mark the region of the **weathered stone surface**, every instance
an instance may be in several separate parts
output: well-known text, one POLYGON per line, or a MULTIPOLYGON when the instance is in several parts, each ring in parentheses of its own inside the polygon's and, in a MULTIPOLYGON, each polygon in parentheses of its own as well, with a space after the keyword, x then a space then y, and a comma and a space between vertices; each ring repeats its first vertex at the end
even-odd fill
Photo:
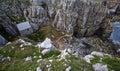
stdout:
POLYGON ((77 0, 70 0, 72 1, 66 0, 64 0, 60 2, 61 6, 57 11, 57 13, 54 20, 53 25, 60 30, 61 30, 69 34, 71 34, 75 33, 74 30, 74 29, 76 26, 79 27, 77 30, 80 35, 78 36, 90 36, 94 34, 94 33, 99 27, 99 25, 105 17, 107 12, 107 8, 106 7, 102 7, 102 4, 100 3, 87 1, 77 0), (84 29, 87 28, 87 30, 83 32, 82 29, 84 29), (91 33, 92 31, 93 33, 91 33))
POLYGON ((32 0, 29 2, 33 5, 31 6, 25 10, 24 11, 24 15, 26 19, 26 20, 30 22, 32 27, 33 27, 34 30, 36 30, 43 26, 43 25, 47 24, 48 18, 49 17, 48 14, 47 9, 47 5, 44 1, 40 0, 32 0))
POLYGON ((97 63, 93 65, 94 70, 97 71, 108 71, 108 69, 107 65, 99 64, 101 63, 97 63))
POLYGON ((113 22, 113 32, 111 34, 110 38, 114 44, 116 44, 120 45, 120 38, 119 40, 120 36, 120 33, 119 35, 120 31, 120 23, 119 22, 115 22, 114 24, 113 22))
POLYGON ((24 5, 24 4, 21 0, 19 5, 19 1, 14 1, 17 3, 13 6, 8 6, 10 5, 5 2, 1 3, 0 17, 1 16, 6 16, 7 21, 6 22, 12 23, 16 23, 27 20, 28 21, 30 22, 34 30, 36 30, 45 25, 52 24, 55 28, 59 29, 59 30, 71 35, 75 34, 80 37, 81 36, 90 36, 94 34, 96 30, 97 30, 101 27, 101 23, 105 17, 106 17, 107 13, 112 11, 114 8, 116 13, 117 6, 119 2, 119 0, 98 0, 100 1, 96 0, 29 0, 31 6, 27 5, 28 4, 24 5), (3 8, 4 10, 5 8, 5 14, 4 12, 3 8), (10 7, 12 8, 9 8, 10 7))

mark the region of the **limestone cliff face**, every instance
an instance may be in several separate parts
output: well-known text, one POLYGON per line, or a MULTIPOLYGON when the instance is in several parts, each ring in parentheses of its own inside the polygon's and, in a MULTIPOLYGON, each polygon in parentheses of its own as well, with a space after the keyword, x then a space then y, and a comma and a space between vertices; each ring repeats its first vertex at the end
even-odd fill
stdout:
POLYGON ((72 35, 74 35, 78 37, 83 36, 90 36, 94 34, 96 30, 98 30, 101 26, 101 24, 104 19, 108 13, 109 12, 113 11, 116 6, 119 2, 119 0, 84 0, 29 0, 29 5, 28 5, 21 1, 13 1, 16 3, 7 4, 10 2, 2 2, 0 6, 1 6, 0 13, 1 11, 0 16, 1 18, 5 18, 5 21, 9 21, 6 23, 11 23, 11 22, 16 24, 19 22, 28 20, 32 26, 34 30, 36 30, 43 26, 47 25, 51 25, 59 30, 64 32, 65 33, 72 35), (111 9, 113 10, 108 10, 111 9), (14 5, 11 5, 12 4, 14 5), (12 6, 9 6, 10 5, 12 6))
POLYGON ((94 34, 96 30, 100 28, 101 26, 101 24, 106 17, 107 13, 108 15, 109 9, 113 9, 114 10, 117 5, 118 2, 119 4, 119 1, 117 0, 108 0, 110 1, 102 0, 100 1, 96 0, 92 1, 94 0, 88 1, 90 0, 61 0, 59 9, 55 12, 57 12, 55 18, 53 22, 53 25, 57 28, 67 33, 72 35, 74 34, 79 37, 82 36, 90 36, 94 34))
POLYGON ((84 36, 89 36, 93 35, 96 30, 100 27, 100 24, 105 17, 107 13, 107 9, 108 11, 107 7, 102 4, 102 2, 97 2, 77 0, 62 0, 60 3, 60 8, 55 12, 57 12, 54 20, 53 25, 57 28, 69 34, 72 34, 73 36, 74 33, 78 35, 79 37, 79 35, 84 36))

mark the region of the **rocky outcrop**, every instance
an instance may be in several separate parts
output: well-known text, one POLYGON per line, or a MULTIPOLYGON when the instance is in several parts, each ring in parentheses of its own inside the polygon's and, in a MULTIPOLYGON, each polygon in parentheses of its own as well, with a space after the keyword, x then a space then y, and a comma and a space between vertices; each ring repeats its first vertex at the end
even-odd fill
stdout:
POLYGON ((19 23, 23 21, 25 21, 25 19, 23 13, 24 10, 27 6, 29 4, 28 1, 19 0, 15 1, 17 0, 12 1, 14 0, 11 0, 7 1, 1 1, 0 4, 0 8, 1 6, 0 11, 0 20, 1 20, 8 24, 15 24, 19 23))
POLYGON ((120 27, 120 23, 119 22, 115 22, 114 24, 113 22, 113 32, 111 34, 110 38, 114 44, 118 44, 119 46, 120 42, 119 40, 120 36, 119 31, 120 27))
POLYGON ((14 0, 2 1, 4 0, 0 1, 0 24, 2 27, 2 31, 6 32, 7 36, 9 33, 9 35, 14 36, 18 36, 17 29, 16 31, 15 24, 17 24, 21 22, 25 21, 25 18, 23 14, 23 10, 25 9, 28 4, 28 1, 24 0, 26 1, 20 0, 15 1, 17 0, 12 1, 14 0))
POLYGON ((60 3, 61 5, 59 9, 58 8, 57 13, 54 20, 53 25, 60 30, 61 30, 69 34, 70 34, 74 35, 73 34, 77 35, 78 33, 78 36, 89 36, 93 35, 96 30, 100 27, 100 24, 105 17, 107 12, 107 8, 106 7, 102 7, 104 6, 100 3, 88 1, 76 0, 70 0, 72 1, 66 0, 62 0, 60 3))
POLYGON ((25 10, 24 9, 24 13, 26 20, 30 22, 34 30, 36 30, 43 26, 43 25, 47 25, 48 19, 49 21, 49 16, 47 10, 47 6, 46 2, 45 2, 41 0, 32 0, 29 2, 33 5, 29 7, 25 10))
POLYGON ((10 4, 8 3, 11 3, 11 0, 10 1, 10 2, 2 2, 1 4, 1 8, 0 12, 1 12, 0 16, 5 16, 6 20, 7 18, 6 22, 11 23, 16 23, 26 21, 26 20, 30 22, 34 30, 36 30, 45 25, 49 25, 49 24, 53 26, 59 30, 64 32, 65 33, 76 36, 76 37, 87 36, 92 36, 96 31, 97 30, 102 26, 101 24, 108 13, 109 13, 114 9, 116 13, 116 9, 120 8, 119 7, 119 0, 111 0, 107 1, 107 0, 96 1, 90 0, 91 1, 85 0, 50 0, 29 0, 29 2, 25 1, 13 1, 16 3, 12 5, 14 6, 9 6, 10 4))

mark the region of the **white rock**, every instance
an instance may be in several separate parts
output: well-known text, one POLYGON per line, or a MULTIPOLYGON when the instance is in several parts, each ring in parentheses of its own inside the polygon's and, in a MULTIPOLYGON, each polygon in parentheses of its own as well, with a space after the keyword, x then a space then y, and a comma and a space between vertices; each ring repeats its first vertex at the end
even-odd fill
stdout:
POLYGON ((38 68, 37 66, 36 71, 42 71, 42 70, 39 66, 38 68))
POLYGON ((4 61, 6 60, 11 61, 11 57, 7 56, 9 57, 5 57, 1 56, 0 58, 3 62, 4 61))
POLYGON ((37 47, 41 48, 41 42, 40 42, 36 45, 34 46, 37 47))
POLYGON ((37 58, 37 56, 32 57, 35 58, 37 58))
POLYGON ((49 62, 52 62, 54 60, 49 60, 49 62))
POLYGON ((98 52, 94 51, 90 54, 93 55, 99 56, 102 57, 105 55, 101 52, 98 52))
POLYGON ((118 49, 117 52, 120 52, 120 49, 118 49))
POLYGON ((50 69, 52 68, 48 68, 48 71, 52 70, 50 69))
POLYGON ((51 67, 51 65, 46 65, 47 68, 51 67))
POLYGON ((73 49, 69 48, 66 50, 70 53, 73 51, 71 50, 73 49))
POLYGON ((60 58, 63 59, 65 59, 66 55, 70 54, 67 52, 67 49, 63 49, 65 50, 61 50, 60 58))
POLYGON ((52 50, 50 49, 44 49, 41 53, 44 55, 50 52, 52 50))
POLYGON ((21 49, 24 45, 22 44, 20 45, 21 49))
POLYGON ((38 59, 37 62, 38 64, 41 60, 42 62, 42 59, 38 59))
POLYGON ((103 65, 99 63, 97 63, 93 65, 94 70, 97 71, 108 71, 107 65, 103 65))
POLYGON ((13 49, 16 48, 12 46, 11 48, 13 49))
POLYGON ((11 42, 9 42, 5 45, 7 45, 11 44, 11 42))
POLYGON ((7 58, 3 57, 2 60, 3 61, 7 58))
POLYGON ((39 56, 39 58, 42 58, 42 56, 39 56))
POLYGON ((32 57, 28 57, 24 60, 27 61, 32 61, 32 57))
POLYGON ((8 60, 11 61, 11 57, 7 57, 8 60))
POLYGON ((21 46, 26 45, 24 46, 31 45, 32 45, 32 43, 24 41, 23 39, 20 39, 16 42, 20 42, 24 44, 21 46))
POLYGON ((38 47, 47 48, 52 48, 53 46, 51 43, 53 42, 48 38, 47 38, 40 44, 38 44, 38 47))
POLYGON ((64 64, 64 66, 67 66, 67 64, 64 64))
POLYGON ((86 62, 90 63, 91 60, 95 58, 94 57, 93 55, 86 55, 84 58, 85 61, 86 59, 86 62))
POLYGON ((18 39, 18 42, 24 43, 26 42, 22 39, 18 39))
POLYGON ((26 48, 21 48, 21 50, 24 50, 26 48))
POLYGON ((66 67, 66 71, 70 71, 71 70, 71 66, 70 65, 67 69, 66 67))
POLYGON ((29 42, 25 42, 24 45, 27 46, 27 45, 31 45, 33 44, 29 42))

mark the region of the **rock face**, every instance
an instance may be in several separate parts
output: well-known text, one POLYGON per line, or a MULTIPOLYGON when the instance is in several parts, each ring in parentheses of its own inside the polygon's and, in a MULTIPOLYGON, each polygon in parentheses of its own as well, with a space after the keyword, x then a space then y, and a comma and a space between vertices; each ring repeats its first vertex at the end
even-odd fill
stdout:
POLYGON ((4 32, 8 32, 5 34, 9 34, 13 36, 17 36, 18 34, 18 33, 14 27, 12 26, 19 23, 23 21, 25 21, 24 14, 23 16, 23 11, 26 7, 28 4, 29 3, 25 0, 24 2, 21 0, 19 0, 15 1, 17 0, 12 1, 14 0, 5 1, 1 0, 3 1, 0 1, 0 25, 2 25, 4 30, 6 31, 4 32))
POLYGON ((19 23, 27 20, 28 21, 29 21, 32 26, 33 29, 36 30, 45 25, 47 25, 49 24, 53 26, 61 31, 62 31, 65 33, 79 37, 84 36, 92 36, 96 31, 97 30, 101 27, 101 24, 104 18, 106 17, 107 13, 113 10, 116 12, 116 9, 119 9, 119 0, 108 0, 110 1, 104 0, 96 1, 92 0, 88 1, 90 0, 29 0, 29 2, 25 1, 14 1, 15 5, 14 3, 13 6, 9 6, 10 4, 8 3, 11 3, 11 0, 10 1, 10 2, 1 2, 1 6, 0 15, 2 18, 2 20, 4 20, 3 17, 4 17, 6 22, 9 23, 19 23), (28 4, 25 3, 27 2, 28 4))
POLYGON ((30 22, 34 30, 37 30, 38 29, 44 25, 46 25, 49 18, 47 17, 49 17, 47 11, 47 5, 44 1, 40 0, 32 0, 29 2, 33 5, 31 6, 24 11, 24 13, 26 20, 30 22))
POLYGON ((25 1, 21 0, 22 1, 19 0, 15 1, 17 0, 12 1, 14 0, 10 0, 8 1, 1 1, 0 4, 0 8, 1 6, 0 11, 0 21, 4 21, 4 23, 11 24, 15 24, 19 23, 23 21, 25 21, 24 14, 23 16, 23 11, 26 7, 28 5, 28 1, 24 0, 25 1))
POLYGON ((60 3, 60 8, 56 11, 56 15, 53 23, 54 27, 58 28, 59 30, 63 30, 62 31, 72 35, 74 34, 80 36, 89 36, 93 35, 96 30, 100 27, 100 24, 105 17, 107 13, 107 8, 102 5, 101 3, 97 2, 86 1, 78 0, 62 0, 60 3))

